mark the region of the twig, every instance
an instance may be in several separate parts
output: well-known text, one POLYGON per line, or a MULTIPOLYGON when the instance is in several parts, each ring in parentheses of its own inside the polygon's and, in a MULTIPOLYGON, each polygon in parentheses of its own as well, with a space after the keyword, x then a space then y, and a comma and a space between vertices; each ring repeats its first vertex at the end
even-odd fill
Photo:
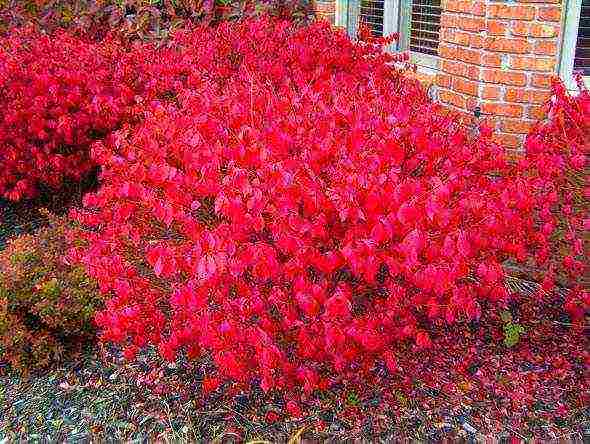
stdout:
POLYGON ((505 425, 505 428, 522 438, 522 439, 526 441, 527 439, 526 437, 510 427, 511 426, 505 425))

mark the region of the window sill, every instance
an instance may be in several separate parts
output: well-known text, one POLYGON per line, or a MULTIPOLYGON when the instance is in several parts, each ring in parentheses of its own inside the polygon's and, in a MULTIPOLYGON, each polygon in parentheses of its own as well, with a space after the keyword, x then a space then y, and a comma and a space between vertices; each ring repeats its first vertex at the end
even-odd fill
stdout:
MULTIPOLYGON (((565 85, 569 92, 575 95, 579 94, 579 89, 577 84, 574 80, 574 79, 570 77, 569 80, 563 79, 563 76, 562 79, 565 85)), ((583 81, 587 89, 590 90, 590 76, 583 76, 583 81)))

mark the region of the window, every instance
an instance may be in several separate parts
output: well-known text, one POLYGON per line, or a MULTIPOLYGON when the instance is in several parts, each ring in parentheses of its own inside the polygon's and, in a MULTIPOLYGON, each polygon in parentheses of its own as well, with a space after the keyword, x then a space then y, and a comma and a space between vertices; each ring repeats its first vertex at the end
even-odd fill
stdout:
POLYGON ((575 89, 576 85, 572 77, 574 71, 582 73, 587 84, 590 85, 590 0, 569 0, 566 5, 566 8, 560 68, 560 74, 567 86, 571 89, 575 89))
POLYGON ((440 0, 414 0, 412 3, 409 38, 410 38, 409 45, 411 51, 435 56, 438 55, 438 50, 441 10, 441 4, 440 0))
POLYGON ((578 33, 576 43, 576 49, 574 59, 574 70, 581 70, 585 76, 590 76, 590 0, 587 0, 582 2, 578 27, 578 33))
POLYGON ((345 27, 351 35, 355 36, 359 23, 364 23, 369 26, 375 36, 381 36, 399 32, 401 37, 399 42, 393 46, 392 50, 409 50, 414 63, 427 68, 436 68, 438 64, 438 51, 441 10, 441 0, 338 0, 336 11, 336 24, 345 27))
POLYGON ((359 22, 368 25, 374 35, 379 37, 384 35, 384 0, 361 0, 359 15, 359 22))

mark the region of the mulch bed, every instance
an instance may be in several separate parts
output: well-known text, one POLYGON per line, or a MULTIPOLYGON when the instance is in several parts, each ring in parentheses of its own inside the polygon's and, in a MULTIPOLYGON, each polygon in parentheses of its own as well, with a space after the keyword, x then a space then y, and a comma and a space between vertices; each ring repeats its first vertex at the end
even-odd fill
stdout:
POLYGON ((38 210, 42 208, 56 215, 65 215, 71 207, 80 206, 83 194, 96 188, 98 184, 98 169, 95 169, 80 182, 66 181, 60 191, 41 187, 39 194, 36 198, 27 201, 13 202, 0 198, 0 249, 6 245, 7 240, 12 237, 33 232, 47 223, 46 217, 38 210))
POLYGON ((337 388, 325 394, 312 403, 302 419, 290 420, 280 416, 283 400, 277 397, 266 396, 256 387, 249 393, 229 398, 219 391, 204 399, 198 394, 203 373, 198 369, 182 362, 174 365, 161 362, 153 350, 147 350, 134 362, 126 362, 117 350, 107 346, 96 349, 88 349, 78 359, 52 371, 27 377, 12 375, 0 377, 0 442, 33 441, 56 442, 121 441, 141 442, 157 440, 234 442, 255 441, 285 442, 298 437, 312 440, 341 442, 352 439, 376 442, 385 442, 402 438, 436 441, 446 438, 468 442, 478 442, 490 437, 501 441, 529 439, 532 435, 546 439, 564 439, 574 442, 587 442, 590 437, 590 409, 583 408, 560 420, 542 421, 542 413, 546 407, 541 399, 530 413, 530 421, 515 430, 507 420, 502 424, 492 419, 493 405, 466 391, 460 403, 440 391, 418 381, 410 396, 377 388, 369 393, 356 393, 337 388), (273 421, 269 412, 278 412, 273 421))

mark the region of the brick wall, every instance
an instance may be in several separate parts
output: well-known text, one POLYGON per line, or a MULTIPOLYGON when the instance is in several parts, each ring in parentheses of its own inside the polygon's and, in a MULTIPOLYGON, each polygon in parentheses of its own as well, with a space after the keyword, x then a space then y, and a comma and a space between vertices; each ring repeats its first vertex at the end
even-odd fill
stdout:
POLYGON ((556 71, 561 17, 561 5, 559 0, 523 0, 513 1, 467 0, 443 0, 443 11, 441 19, 441 39, 439 48, 441 72, 437 76, 436 82, 440 101, 457 111, 463 113, 467 119, 473 119, 473 110, 478 106, 488 122, 496 129, 498 140, 510 148, 519 148, 526 133, 536 120, 544 117, 543 103, 549 98, 550 77, 556 71))
MULTIPOLYGON (((484 119, 495 129, 497 140, 509 148, 520 149, 524 136, 535 122, 544 117, 544 104, 550 96, 550 79, 557 71, 562 11, 562 0, 442 0, 442 9, 439 50, 440 61, 439 72, 434 80, 439 100, 448 107, 462 114, 468 123, 475 121, 474 109, 479 108, 484 119)), ((314 7, 319 17, 334 22, 336 0, 314 0, 314 7)))

